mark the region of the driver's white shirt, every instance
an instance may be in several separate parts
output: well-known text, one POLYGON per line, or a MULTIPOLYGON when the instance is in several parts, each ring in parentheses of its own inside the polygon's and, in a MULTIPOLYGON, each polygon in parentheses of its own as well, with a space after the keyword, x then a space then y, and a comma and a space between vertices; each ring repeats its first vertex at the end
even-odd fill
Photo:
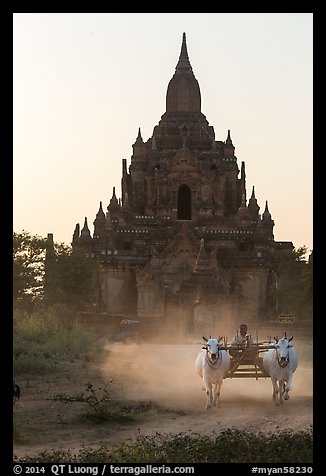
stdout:
POLYGON ((234 346, 240 345, 241 346, 245 346, 247 342, 249 344, 247 345, 252 345, 253 341, 251 335, 247 333, 245 336, 241 335, 240 332, 236 334, 235 334, 232 340, 232 343, 230 343, 234 346))

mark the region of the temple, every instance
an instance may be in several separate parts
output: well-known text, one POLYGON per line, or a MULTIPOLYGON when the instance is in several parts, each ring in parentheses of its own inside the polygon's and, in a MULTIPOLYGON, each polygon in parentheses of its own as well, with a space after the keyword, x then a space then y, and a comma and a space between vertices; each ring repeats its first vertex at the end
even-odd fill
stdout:
POLYGON ((276 253, 283 248, 293 249, 292 242, 275 242, 273 234, 274 223, 266 199, 262 211, 257 203, 254 186, 247 197, 245 162, 238 163, 230 130, 226 132, 224 140, 216 140, 214 129, 201 111, 201 91, 190 62, 184 33, 179 57, 174 74, 167 87, 166 110, 147 141, 143 140, 140 128, 132 147, 133 151, 129 167, 125 158, 122 163, 121 198, 117 198, 115 186, 105 210, 100 202, 92 234, 86 217, 82 229, 77 223, 73 236, 72 246, 84 249, 89 258, 98 260, 100 268, 100 287, 98 308, 108 316, 121 315, 137 319, 154 331, 170 333, 184 338, 218 332, 229 322, 235 323, 252 318, 259 320, 274 319, 276 314, 276 253))

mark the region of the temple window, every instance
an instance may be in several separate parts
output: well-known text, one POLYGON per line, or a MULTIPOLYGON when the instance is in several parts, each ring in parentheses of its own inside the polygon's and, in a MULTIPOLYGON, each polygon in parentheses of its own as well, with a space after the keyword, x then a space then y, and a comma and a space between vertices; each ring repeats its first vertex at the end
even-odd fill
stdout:
POLYGON ((178 194, 178 205, 177 218, 180 220, 191 220, 191 191, 187 185, 183 184, 179 189, 178 194))

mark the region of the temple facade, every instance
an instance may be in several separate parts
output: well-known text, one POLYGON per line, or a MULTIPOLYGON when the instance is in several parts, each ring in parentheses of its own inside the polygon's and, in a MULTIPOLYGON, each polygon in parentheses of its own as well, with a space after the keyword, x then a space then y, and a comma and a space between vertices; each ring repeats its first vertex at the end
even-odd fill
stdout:
POLYGON ((122 162, 121 199, 117 197, 114 186, 111 199, 104 210, 101 201, 91 232, 86 217, 82 229, 77 223, 73 236, 72 246, 84 249, 88 257, 98 261, 100 269, 99 309, 108 315, 132 316, 152 329, 184 337, 213 334, 230 322, 235 323, 251 318, 266 320, 276 318, 276 278, 277 264, 276 255, 279 249, 293 248, 292 242, 275 242, 273 232, 274 223, 266 200, 262 210, 257 202, 254 187, 247 197, 245 162, 239 165, 229 129, 224 140, 216 140, 214 129, 201 111, 201 91, 189 61, 185 33, 183 35, 181 50, 174 74, 167 87, 166 110, 147 141, 143 140, 140 129, 135 141, 129 167, 125 158, 122 162))

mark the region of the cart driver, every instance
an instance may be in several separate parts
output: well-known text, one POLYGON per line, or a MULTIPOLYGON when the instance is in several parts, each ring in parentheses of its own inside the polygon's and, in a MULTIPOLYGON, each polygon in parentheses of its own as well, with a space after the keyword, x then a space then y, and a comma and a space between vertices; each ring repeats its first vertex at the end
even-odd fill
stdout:
POLYGON ((248 332, 248 328, 246 324, 241 324, 239 328, 233 338, 231 344, 230 354, 233 358, 234 357, 240 352, 238 351, 242 352, 243 347, 251 347, 252 343, 253 343, 252 338, 252 337, 248 332))

